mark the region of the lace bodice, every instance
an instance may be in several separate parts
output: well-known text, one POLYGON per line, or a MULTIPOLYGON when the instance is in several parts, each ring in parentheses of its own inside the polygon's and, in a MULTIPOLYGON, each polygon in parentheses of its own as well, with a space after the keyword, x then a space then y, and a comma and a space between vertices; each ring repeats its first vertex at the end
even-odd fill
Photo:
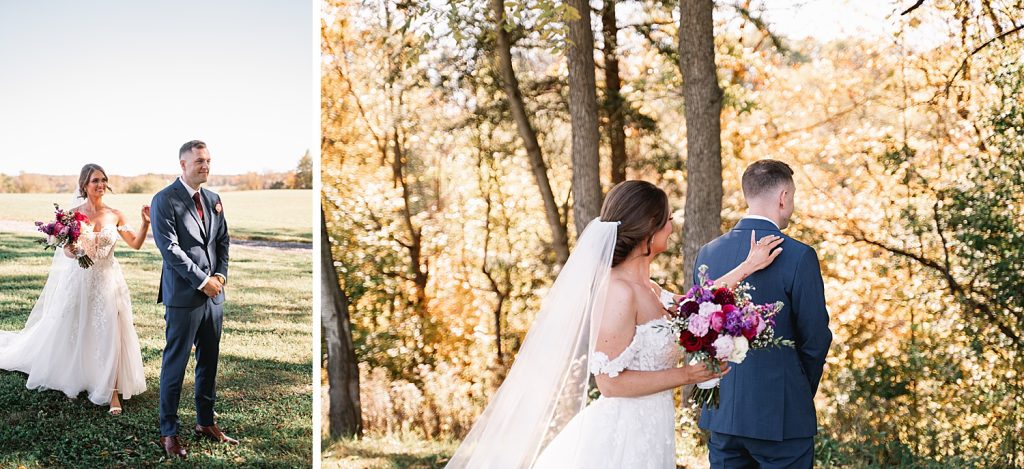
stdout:
MULTIPOLYGON (((545 448, 532 467, 536 469, 583 469, 600 468, 669 469, 675 467, 675 407, 672 389, 636 397, 601 397, 593 401, 577 414, 545 448)), ((655 371, 676 366, 679 353, 675 338, 668 327, 666 319, 658 319, 636 326, 632 342, 616 357, 610 360, 603 352, 594 352, 589 363, 590 371, 595 374, 606 374, 613 378, 624 370, 655 371)))
POLYGON ((589 367, 592 374, 605 374, 611 377, 616 377, 622 370, 654 371, 670 368, 676 366, 679 356, 678 347, 673 336, 667 326, 667 320, 660 318, 636 326, 635 334, 630 344, 616 358, 610 359, 604 352, 594 352, 591 358, 589 367))
POLYGON ((120 237, 118 232, 128 228, 124 226, 118 227, 108 225, 97 232, 89 230, 83 231, 78 240, 79 245, 94 262, 107 259, 113 257, 114 247, 117 241, 120 237))

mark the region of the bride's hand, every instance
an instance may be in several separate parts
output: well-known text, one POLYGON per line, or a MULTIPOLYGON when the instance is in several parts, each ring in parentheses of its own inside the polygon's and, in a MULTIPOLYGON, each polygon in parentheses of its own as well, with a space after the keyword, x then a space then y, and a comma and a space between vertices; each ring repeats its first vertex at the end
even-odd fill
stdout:
POLYGON ((143 205, 142 209, 141 210, 141 215, 143 223, 150 223, 150 206, 148 205, 143 205))
POLYGON ((762 269, 770 265, 783 250, 781 247, 773 251, 773 249, 781 244, 785 240, 781 237, 776 235, 768 235, 755 242, 755 231, 752 231, 750 248, 748 256, 744 262, 750 267, 751 273, 762 269))
POLYGON ((729 373, 731 369, 726 361, 720 361, 719 364, 721 372, 717 373, 713 372, 702 362, 690 365, 686 365, 680 368, 685 376, 684 384, 692 384, 699 383, 713 379, 723 377, 729 373))
POLYGON ((77 258, 77 248, 74 243, 68 243, 64 245, 63 250, 67 258, 73 258, 71 259, 77 258))

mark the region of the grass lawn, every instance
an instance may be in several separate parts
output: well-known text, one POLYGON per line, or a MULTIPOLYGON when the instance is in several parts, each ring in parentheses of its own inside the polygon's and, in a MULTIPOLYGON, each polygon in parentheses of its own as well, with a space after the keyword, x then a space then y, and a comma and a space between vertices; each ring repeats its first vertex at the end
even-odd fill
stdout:
POLYGON ((412 435, 368 435, 358 439, 340 439, 329 442, 325 437, 322 461, 322 468, 367 469, 396 469, 400 468, 437 469, 443 468, 458 446, 457 441, 436 441, 423 439, 412 435))
MULTIPOLYGON (((242 441, 238 447, 212 443, 183 434, 189 454, 187 462, 166 459, 158 443, 158 380, 164 337, 163 307, 155 302, 161 262, 156 246, 149 242, 138 252, 119 244, 117 254, 131 291, 135 324, 141 343, 148 391, 124 402, 124 414, 114 417, 107 415, 107 408, 91 404, 83 395, 71 400, 59 391, 34 391, 25 389, 25 374, 0 370, 0 467, 220 467, 225 466, 310 467, 312 459, 312 406, 311 357, 312 253, 308 250, 280 250, 234 246, 231 250, 231 264, 218 375, 218 424, 230 435, 242 441)), ((52 255, 35 243, 40 234, 0 232, 0 330, 21 330, 46 278, 52 255)), ((310 191, 268 191, 286 198, 273 205, 280 216, 286 216, 282 207, 299 207, 289 230, 272 230, 272 217, 261 218, 259 205, 272 200, 258 193, 225 193, 226 210, 237 210, 231 230, 286 232, 310 240, 310 191)), ((29 220, 47 213, 49 200, 40 195, 15 196, 0 195, 0 220, 29 220), (30 200, 38 204, 31 210, 15 202, 30 200)), ((194 425, 193 358, 187 371, 179 413, 184 431, 194 425)), ((116 207, 127 208, 141 204, 142 197, 127 195, 109 201, 116 207)), ((138 220, 133 207, 131 220, 138 220)))
MULTIPOLYGON (((220 192, 225 215, 233 239, 294 242, 312 242, 312 210, 313 196, 311 190, 263 190, 259 191, 230 191, 220 192)), ((54 202, 64 207, 72 200, 70 194, 0 194, 0 221, 18 221, 23 222, 52 221, 54 202)), ((123 212, 132 226, 138 227, 141 222, 140 211, 142 206, 150 204, 153 194, 125 194, 115 193, 104 196, 104 203, 123 212)))

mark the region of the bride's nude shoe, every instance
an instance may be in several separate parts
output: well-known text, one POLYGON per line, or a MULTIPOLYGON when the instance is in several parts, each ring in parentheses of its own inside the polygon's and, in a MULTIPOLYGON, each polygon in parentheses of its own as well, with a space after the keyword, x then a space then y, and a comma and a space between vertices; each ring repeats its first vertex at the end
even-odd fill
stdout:
POLYGON ((122 414, 122 409, 120 401, 117 394, 118 389, 114 389, 113 392, 109 410, 108 411, 109 414, 115 416, 122 414), (117 404, 113 403, 117 400, 117 404))

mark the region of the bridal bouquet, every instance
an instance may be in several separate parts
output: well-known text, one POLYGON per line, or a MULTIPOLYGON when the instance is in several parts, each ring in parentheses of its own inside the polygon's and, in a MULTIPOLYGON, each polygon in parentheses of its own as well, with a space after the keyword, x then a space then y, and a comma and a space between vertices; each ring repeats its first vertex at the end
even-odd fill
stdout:
MULTIPOLYGON (((88 223, 88 217, 79 212, 69 212, 62 210, 55 202, 55 221, 48 223, 38 221, 34 222, 39 231, 48 236, 44 239, 38 241, 44 245, 44 249, 55 249, 62 248, 67 245, 76 243, 80 237, 83 223, 88 223)), ((83 253, 79 253, 77 259, 81 268, 88 268, 93 265, 93 261, 83 253)))
MULTIPOLYGON (((754 288, 748 284, 741 283, 734 288, 714 287, 714 282, 706 277, 707 266, 703 265, 699 269, 699 282, 679 300, 669 317, 669 326, 678 337, 680 346, 691 355, 690 364, 703 363, 712 371, 720 372, 719 361, 741 363, 749 350, 774 346, 794 346, 792 341, 775 338, 774 317, 782 308, 783 302, 757 305, 753 303, 748 292, 754 288)), ((719 407, 719 378, 696 384, 690 395, 691 399, 700 406, 719 407)))

